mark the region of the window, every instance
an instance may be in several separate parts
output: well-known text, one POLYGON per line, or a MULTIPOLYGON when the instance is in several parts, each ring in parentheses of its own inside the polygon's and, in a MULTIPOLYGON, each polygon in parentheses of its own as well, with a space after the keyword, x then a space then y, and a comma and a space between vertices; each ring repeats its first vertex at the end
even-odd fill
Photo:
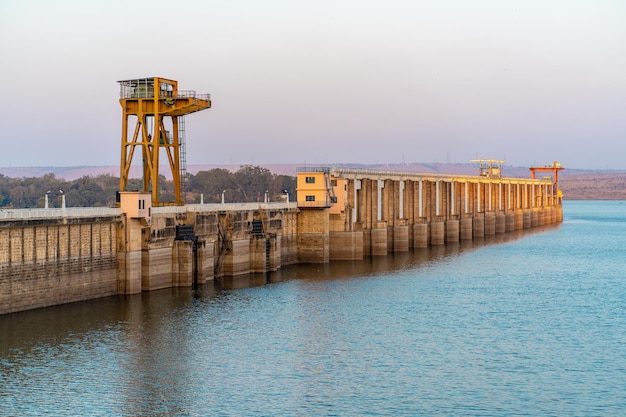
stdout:
POLYGON ((306 197, 306 201, 309 202, 315 201, 315 196, 313 195, 307 195, 306 197))
POLYGON ((314 184, 315 182, 315 177, 306 177, 305 182, 308 184, 314 184))
POLYGON ((331 203, 337 203, 337 197, 335 196, 331 196, 330 199, 331 203))
POLYGON ((333 186, 337 186, 337 181, 338 180, 334 179, 332 180, 331 181, 331 185, 333 186))

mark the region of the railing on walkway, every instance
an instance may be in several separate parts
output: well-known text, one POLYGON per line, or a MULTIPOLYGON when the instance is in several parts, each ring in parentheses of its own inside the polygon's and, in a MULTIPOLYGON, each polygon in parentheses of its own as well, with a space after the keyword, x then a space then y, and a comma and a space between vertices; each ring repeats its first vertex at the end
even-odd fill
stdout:
POLYGON ((299 201, 298 203, 298 207, 303 208, 328 208, 332 206, 332 201, 328 200, 324 200, 322 201, 299 201))
POLYGON ((183 213, 188 212, 205 212, 228 211, 246 210, 281 209, 296 209, 299 205, 295 202, 273 202, 263 203, 256 202, 252 203, 230 203, 190 204, 183 206, 174 206, 152 207, 153 214, 183 213))
MULTIPOLYGON (((484 176, 459 174, 423 173, 401 171, 385 170, 360 169, 356 168, 340 168, 330 168, 331 175, 342 177, 352 177, 360 179, 366 178, 373 179, 395 179, 399 180, 420 178, 419 179, 435 181, 462 181, 504 183, 516 183, 537 184, 550 183, 551 179, 539 179, 511 177, 493 178, 488 178, 484 176)), ((316 172, 313 167, 309 172, 316 172)))
MULTIPOLYGON (((0 208, 0 220, 29 219, 47 218, 82 217, 122 216, 121 208, 108 208, 104 207, 96 208, 51 208, 47 209, 43 208, 29 209, 4 209, 0 208)), ((181 206, 152 207, 152 214, 160 214, 194 212, 206 212, 229 211, 245 210, 284 209, 297 209, 297 202, 270 202, 268 203, 230 203, 222 204, 218 203, 206 204, 193 204, 181 206)))
POLYGON ((16 209, 4 209, 0 208, 0 220, 29 219, 45 218, 84 217, 121 216, 121 208, 97 207, 92 208, 82 207, 78 207, 76 208, 56 208, 16 209))

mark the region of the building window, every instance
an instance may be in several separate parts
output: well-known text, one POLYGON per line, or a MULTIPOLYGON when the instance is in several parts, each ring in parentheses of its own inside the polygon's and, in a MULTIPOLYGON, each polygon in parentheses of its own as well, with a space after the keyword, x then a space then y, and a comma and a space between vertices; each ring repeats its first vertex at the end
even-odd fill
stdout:
POLYGON ((332 180, 331 181, 331 185, 333 186, 337 186, 337 181, 338 180, 334 179, 332 180))
POLYGON ((337 203, 337 197, 335 196, 331 196, 330 199, 331 203, 337 203))
POLYGON ((306 183, 309 184, 314 184, 315 182, 315 177, 311 177, 307 176, 305 180, 306 183))
POLYGON ((315 201, 315 196, 313 195, 307 195, 306 197, 306 201, 309 202, 315 201))

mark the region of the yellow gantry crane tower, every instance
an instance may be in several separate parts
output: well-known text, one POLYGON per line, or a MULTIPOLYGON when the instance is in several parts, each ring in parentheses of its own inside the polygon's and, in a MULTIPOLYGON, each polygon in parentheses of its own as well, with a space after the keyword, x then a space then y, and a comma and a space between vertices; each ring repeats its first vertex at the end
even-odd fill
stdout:
POLYGON ((120 85, 120 103, 123 115, 122 124, 120 179, 120 191, 126 191, 133 157, 138 146, 141 150, 143 170, 143 192, 151 192, 153 206, 174 205, 184 205, 181 185, 186 173, 186 160, 184 115, 211 108, 210 94, 198 94, 191 90, 179 91, 177 81, 158 77, 146 78, 118 81, 120 85), (174 201, 162 201, 159 194, 159 166, 162 153, 167 157, 174 185, 174 201))

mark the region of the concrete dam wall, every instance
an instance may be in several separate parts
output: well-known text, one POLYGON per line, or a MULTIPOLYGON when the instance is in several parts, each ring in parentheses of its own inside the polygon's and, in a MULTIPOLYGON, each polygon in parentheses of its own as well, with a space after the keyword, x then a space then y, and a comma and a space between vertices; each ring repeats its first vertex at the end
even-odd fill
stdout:
POLYGON ((545 180, 429 175, 375 171, 318 169, 303 172, 298 177, 298 201, 281 203, 211 204, 151 208, 150 194, 126 193, 120 208, 98 209, 0 210, 0 314, 120 294, 130 294, 167 288, 200 285, 217 278, 275 271, 285 265, 297 263, 324 263, 343 260, 361 260, 367 256, 384 256, 393 252, 403 252, 432 245, 440 245, 562 222, 561 198, 555 183, 545 180))

